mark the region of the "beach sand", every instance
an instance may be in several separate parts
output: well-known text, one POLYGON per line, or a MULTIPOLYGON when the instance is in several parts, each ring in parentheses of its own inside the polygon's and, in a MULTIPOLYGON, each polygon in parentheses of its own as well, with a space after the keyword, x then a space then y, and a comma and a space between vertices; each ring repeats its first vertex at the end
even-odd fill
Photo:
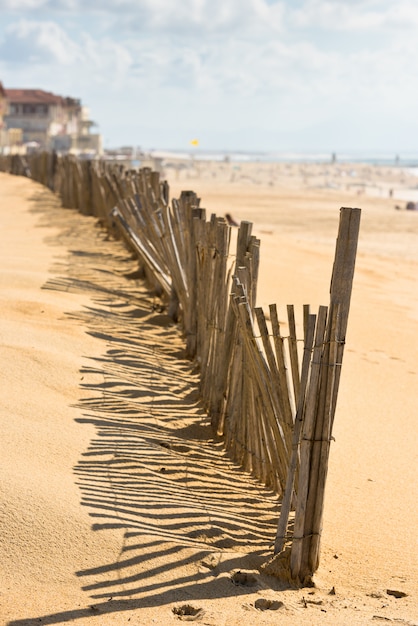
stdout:
POLYGON ((110 240, 93 219, 61 207, 52 193, 30 180, 0 174, 1 379, 2 383, 0 450, 1 494, 0 623, 21 626, 40 624, 175 624, 193 617, 199 623, 215 626, 246 624, 375 624, 390 620, 402 624, 418 624, 418 466, 417 437, 418 375, 418 213, 394 210, 414 183, 378 168, 357 168, 356 185, 340 183, 347 178, 325 166, 268 166, 257 164, 199 164, 199 169, 166 169, 173 196, 183 189, 196 190, 208 212, 252 221, 262 244, 258 305, 277 304, 284 317, 286 304, 319 306, 327 303, 340 206, 362 207, 362 224, 326 494, 321 560, 313 588, 291 589, 274 578, 261 575, 257 568, 271 556, 278 511, 275 496, 236 467, 213 438, 197 397, 197 373, 184 357, 182 335, 159 306, 159 301, 135 275, 137 264, 120 242, 110 240), (234 584, 235 571, 248 571, 247 584, 234 584), (262 599, 281 603, 268 610, 257 609, 262 599), (397 598, 387 590, 407 594, 397 598))

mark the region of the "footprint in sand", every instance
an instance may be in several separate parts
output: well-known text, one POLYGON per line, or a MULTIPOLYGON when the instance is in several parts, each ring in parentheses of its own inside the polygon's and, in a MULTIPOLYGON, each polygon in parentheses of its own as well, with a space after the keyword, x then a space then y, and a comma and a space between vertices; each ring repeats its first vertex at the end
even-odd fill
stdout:
POLYGON ((251 572, 246 571, 238 570, 231 575, 231 579, 232 583, 238 586, 244 586, 251 587, 256 585, 258 581, 256 576, 251 572))
POLYGON ((207 570, 215 570, 218 566, 220 562, 221 557, 221 553, 214 553, 210 554, 206 557, 200 562, 202 567, 207 570))
POLYGON ((198 620, 202 618, 204 614, 204 610, 201 608, 196 608, 191 605, 186 604, 181 606, 173 607, 172 611, 180 620, 185 621, 194 621, 198 620))
POLYGON ((269 610, 276 610, 280 609, 284 607, 284 603, 280 601, 275 600, 271 600, 263 598, 260 598, 255 601, 254 606, 257 609, 262 611, 269 610))

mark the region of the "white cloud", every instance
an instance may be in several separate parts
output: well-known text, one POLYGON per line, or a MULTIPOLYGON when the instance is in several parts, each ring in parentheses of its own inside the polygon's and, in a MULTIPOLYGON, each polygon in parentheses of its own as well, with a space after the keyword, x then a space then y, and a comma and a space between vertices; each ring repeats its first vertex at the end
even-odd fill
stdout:
POLYGON ((107 38, 95 39, 87 33, 81 33, 79 42, 72 38, 57 23, 49 21, 37 21, 21 20, 11 24, 6 28, 4 38, 0 45, 0 51, 2 59, 14 63, 20 63, 28 69, 34 66, 65 67, 68 72, 71 67, 80 77, 84 74, 91 73, 92 82, 99 79, 111 84, 117 84, 121 76, 125 75, 132 64, 132 57, 128 50, 122 45, 107 38), (108 76, 112 76, 111 82, 108 76))
POLYGON ((128 31, 147 32, 151 31, 190 37, 204 33, 223 34, 253 37, 263 33, 281 32, 286 27, 305 28, 317 28, 335 31, 363 31, 403 27, 412 30, 418 23, 418 6, 415 0, 304 0, 296 4, 290 0, 215 0, 130 0, 28 0, 0 0, 0 11, 19 14, 23 12, 54 15, 94 15, 99 20, 117 25, 128 31))
POLYGON ((392 30, 401 27, 410 30, 418 26, 418 5, 410 0, 402 1, 389 0, 385 2, 373 0, 366 0, 358 3, 344 0, 306 0, 300 8, 294 10, 290 9, 288 17, 291 23, 298 28, 320 28, 328 31, 369 32, 377 31, 381 29, 392 30))
POLYGON ((0 0, 0 10, 5 11, 16 11, 29 10, 33 9, 37 10, 42 8, 48 4, 49 0, 0 0))
POLYGON ((91 2, 79 0, 0 0, 0 11, 19 13, 23 11, 59 16, 77 13, 94 15, 96 19, 128 31, 148 33, 152 31, 173 35, 177 33, 187 37, 194 38, 202 33, 218 35, 222 33, 254 36, 261 32, 279 30, 282 26, 284 3, 279 1, 271 5, 265 0, 182 0, 178 2, 174 0, 106 0, 99 2, 91 2))
POLYGON ((198 46, 190 41, 173 41, 168 37, 130 37, 121 43, 109 37, 98 37, 86 32, 70 37, 61 26, 54 22, 21 20, 8 26, 1 50, 3 59, 40 66, 49 65, 66 67, 69 79, 88 85, 107 85, 109 92, 129 90, 160 90, 166 98, 168 92, 197 93, 208 98, 213 102, 228 98, 233 102, 242 99, 256 98, 260 101, 274 98, 281 103, 294 101, 295 110, 303 108, 303 103, 311 103, 325 97, 336 102, 352 93, 360 94, 365 98, 373 98, 376 93, 392 102, 393 80, 398 83, 401 76, 411 74, 409 62, 411 50, 405 55, 405 45, 393 45, 374 50, 342 52, 337 49, 325 52, 317 45, 301 38, 279 37, 260 38, 256 40, 244 38, 202 38, 198 46))
POLYGON ((82 56, 80 48, 66 33, 58 24, 50 21, 42 22, 38 21, 20 20, 19 22, 10 24, 6 29, 1 51, 3 57, 12 61, 47 63, 56 62, 65 66, 81 60, 82 56))
POLYGON ((85 66, 84 73, 88 72, 92 72, 92 81, 96 80, 104 83, 108 85, 109 89, 119 84, 121 80, 129 71, 133 62, 133 58, 127 47, 116 42, 108 38, 95 39, 89 35, 83 32, 80 48, 82 55, 83 65, 85 66))
POLYGON ((19 13, 22 11, 35 11, 37 12, 45 10, 50 11, 66 11, 73 10, 90 9, 94 8, 94 3, 91 3, 91 7, 79 0, 0 0, 0 10, 5 11, 19 13))

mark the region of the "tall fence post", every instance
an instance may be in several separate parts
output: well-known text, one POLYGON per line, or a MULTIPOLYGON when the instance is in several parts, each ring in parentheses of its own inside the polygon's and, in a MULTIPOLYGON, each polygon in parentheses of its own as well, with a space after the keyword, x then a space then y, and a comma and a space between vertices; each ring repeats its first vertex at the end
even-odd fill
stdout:
MULTIPOLYGON (((279 553, 285 545, 288 519, 293 491, 295 468, 295 450, 299 448, 300 466, 297 488, 294 527, 290 553, 289 571, 292 578, 304 584, 311 579, 319 564, 319 558, 326 479, 328 470, 329 453, 348 321, 361 214, 360 209, 342 208, 340 212, 340 220, 331 282, 329 311, 320 306, 308 379, 306 361, 302 367, 302 378, 293 437, 293 451, 275 543, 275 553, 279 553)), ((312 331, 308 329, 305 336, 305 348, 309 348, 312 331)))

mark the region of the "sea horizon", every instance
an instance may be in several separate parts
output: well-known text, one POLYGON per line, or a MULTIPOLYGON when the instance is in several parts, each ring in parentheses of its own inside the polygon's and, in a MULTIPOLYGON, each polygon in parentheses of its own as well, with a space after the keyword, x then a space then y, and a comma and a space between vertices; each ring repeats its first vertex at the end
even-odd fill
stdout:
POLYGON ((159 149, 143 150, 154 158, 172 159, 181 160, 250 162, 278 163, 282 162, 299 163, 328 163, 333 164, 354 163, 395 167, 418 168, 418 151, 353 151, 329 152, 324 150, 320 151, 273 151, 251 150, 207 150, 198 148, 189 150, 179 149, 159 149))

